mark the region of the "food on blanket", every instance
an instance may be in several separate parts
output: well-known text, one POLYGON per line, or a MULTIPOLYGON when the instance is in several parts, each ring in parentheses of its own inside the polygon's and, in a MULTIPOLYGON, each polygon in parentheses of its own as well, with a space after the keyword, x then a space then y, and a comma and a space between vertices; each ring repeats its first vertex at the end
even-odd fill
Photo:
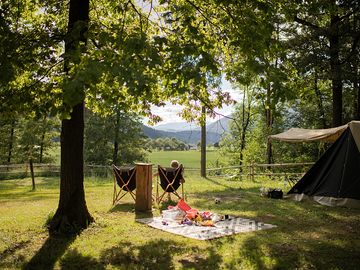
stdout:
POLYGON ((205 226, 214 226, 214 222, 211 220, 206 220, 201 222, 200 221, 200 225, 205 226))
POLYGON ((193 221, 189 220, 184 220, 186 221, 182 221, 182 224, 187 225, 193 225, 193 221))
POLYGON ((187 210, 186 213, 185 217, 191 220, 191 219, 195 219, 198 215, 198 211, 195 209, 189 209, 191 210, 187 210))
POLYGON ((165 219, 178 220, 180 224, 186 225, 209 226, 214 226, 215 222, 220 221, 222 218, 208 211, 200 212, 197 210, 192 208, 182 199, 180 199, 176 206, 169 206, 167 210, 162 211, 162 217, 165 219))
POLYGON ((212 215, 214 215, 210 212, 206 211, 207 212, 202 212, 201 215, 202 219, 205 220, 210 220, 212 215))
POLYGON ((216 214, 213 214, 211 217, 211 219, 214 223, 219 221, 222 220, 222 217, 216 214))

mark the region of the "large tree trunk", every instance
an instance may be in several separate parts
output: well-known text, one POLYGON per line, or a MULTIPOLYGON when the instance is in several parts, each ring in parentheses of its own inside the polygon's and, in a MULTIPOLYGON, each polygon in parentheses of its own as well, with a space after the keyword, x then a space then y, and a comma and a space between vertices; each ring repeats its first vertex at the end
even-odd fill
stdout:
POLYGON ((202 112, 204 119, 204 121, 202 125, 201 126, 201 177, 206 177, 206 109, 204 105, 202 108, 202 112))
POLYGON ((330 45, 330 61, 332 88, 333 113, 333 121, 332 123, 333 127, 340 126, 342 123, 342 74, 341 65, 339 57, 339 48, 340 44, 339 37, 339 27, 340 19, 338 15, 332 15, 331 19, 331 23, 329 39, 330 45))
POLYGON ((71 120, 62 120, 61 141, 61 171, 60 198, 58 208, 50 224, 50 232, 70 233, 76 233, 85 228, 94 220, 89 213, 87 208, 83 183, 84 178, 83 171, 83 144, 84 122, 83 114, 84 104, 80 103, 74 107, 71 116, 71 120))
MULTIPOLYGON (((87 208, 83 183, 84 181, 84 159, 83 155, 84 133, 84 104, 83 100, 72 108, 71 118, 62 120, 61 139, 61 171, 60 196, 58 208, 50 224, 49 229, 50 233, 55 233, 70 234, 77 233, 88 226, 93 220, 87 208)), ((65 41, 65 61, 64 68, 65 72, 69 72, 69 64, 75 60, 72 53, 77 50, 81 41, 86 42, 86 34, 89 17, 89 0, 70 0, 70 4, 68 30, 68 35, 65 41), (80 31, 76 30, 80 27, 80 31)))

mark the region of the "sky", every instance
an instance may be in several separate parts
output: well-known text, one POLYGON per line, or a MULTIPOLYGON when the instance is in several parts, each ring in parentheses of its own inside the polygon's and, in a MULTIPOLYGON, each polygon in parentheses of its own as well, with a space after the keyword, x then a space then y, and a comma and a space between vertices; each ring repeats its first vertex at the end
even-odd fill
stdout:
MULTIPOLYGON (((167 123, 176 122, 186 122, 182 118, 178 116, 178 114, 181 110, 183 108, 179 105, 175 105, 168 103, 166 104, 168 105, 161 107, 152 106, 152 113, 161 117, 162 121, 156 124, 158 125, 162 125, 167 123)), ((229 82, 224 79, 223 78, 222 83, 220 88, 224 91, 225 91, 229 92, 232 98, 236 101, 240 101, 240 93, 238 89, 234 89, 229 82)), ((216 109, 215 111, 223 115, 229 115, 233 112, 234 108, 233 106, 224 106, 224 107, 220 109, 216 109)), ((223 116, 218 116, 215 118, 211 118, 207 119, 207 122, 213 122, 218 120, 223 116)))

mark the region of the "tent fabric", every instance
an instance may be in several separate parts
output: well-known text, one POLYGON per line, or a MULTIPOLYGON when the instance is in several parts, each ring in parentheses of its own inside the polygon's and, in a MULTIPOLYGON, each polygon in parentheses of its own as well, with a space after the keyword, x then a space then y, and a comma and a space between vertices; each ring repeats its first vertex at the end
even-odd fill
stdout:
POLYGON ((333 206, 344 207, 355 208, 360 209, 360 200, 345 198, 338 198, 322 196, 308 196, 302 193, 303 194, 293 194, 287 195, 287 198, 289 198, 293 199, 297 201, 302 201, 308 199, 312 199, 320 204, 328 206, 333 206))
POLYGON ((360 151, 358 147, 360 140, 360 121, 352 121, 342 133, 338 140, 334 143, 330 147, 310 169, 293 187, 287 194, 299 200, 306 196, 312 198, 322 204, 335 206, 340 205, 352 207, 360 206, 360 175, 359 171, 360 165, 360 151))
POLYGON ((356 144, 360 152, 360 121, 353 121, 349 123, 349 126, 351 130, 353 136, 356 144))
POLYGON ((277 134, 268 136, 270 139, 294 143, 299 142, 309 142, 316 141, 331 142, 335 142, 340 136, 348 126, 348 124, 334 128, 324 129, 310 129, 296 128, 292 128, 284 132, 277 134))

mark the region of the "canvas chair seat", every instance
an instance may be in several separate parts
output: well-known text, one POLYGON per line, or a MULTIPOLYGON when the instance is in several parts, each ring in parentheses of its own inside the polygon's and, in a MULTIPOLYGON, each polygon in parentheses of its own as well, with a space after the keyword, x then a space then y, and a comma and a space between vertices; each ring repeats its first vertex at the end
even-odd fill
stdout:
POLYGON ((171 193, 173 194, 180 199, 184 197, 183 180, 183 165, 181 165, 177 168, 166 168, 159 165, 158 168, 158 176, 156 198, 157 203, 160 203, 163 199, 166 193, 171 193), (181 185, 181 197, 180 195, 177 190, 178 190, 181 185), (161 187, 162 191, 160 191, 160 196, 159 193, 159 186, 161 187))
POLYGON ((114 165, 112 167, 114 175, 114 186, 113 201, 113 205, 120 201, 126 194, 130 194, 133 199, 135 200, 135 192, 134 192, 136 188, 136 168, 134 167, 124 167, 120 168, 114 165))

